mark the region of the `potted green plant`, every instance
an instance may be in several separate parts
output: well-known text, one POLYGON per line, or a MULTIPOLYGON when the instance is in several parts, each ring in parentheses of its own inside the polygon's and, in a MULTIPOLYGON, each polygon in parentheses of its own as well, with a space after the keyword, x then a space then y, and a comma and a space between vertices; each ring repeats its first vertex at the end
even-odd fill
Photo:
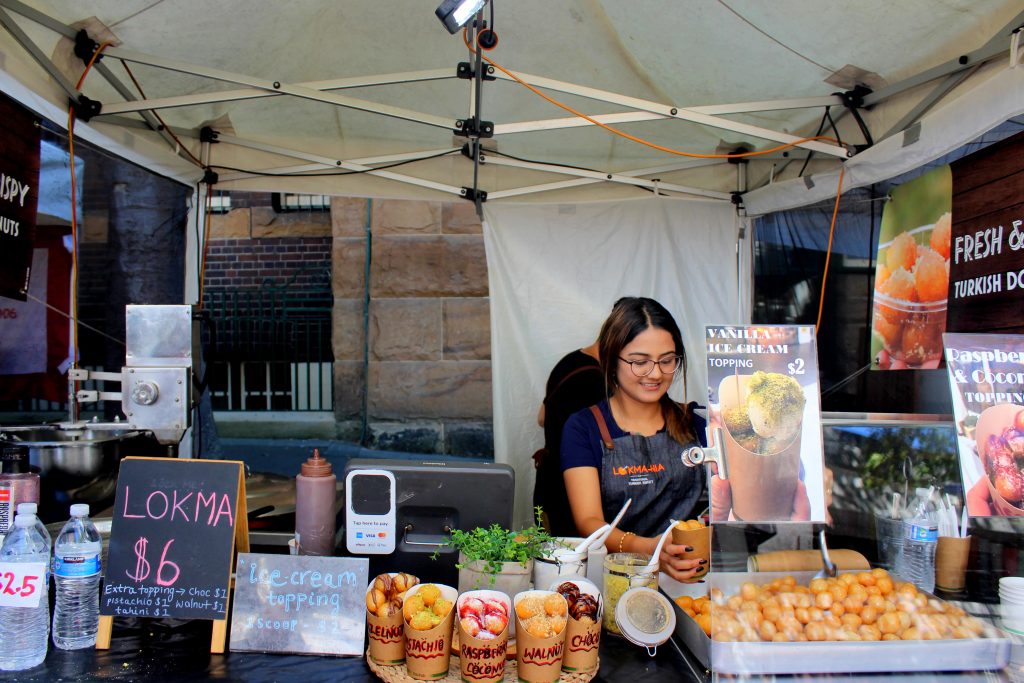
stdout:
POLYGON ((458 530, 453 531, 447 545, 460 550, 457 565, 459 571, 458 592, 484 588, 501 591, 511 596, 530 588, 535 559, 544 555, 546 549, 554 540, 540 524, 540 509, 537 508, 535 525, 516 531, 510 531, 495 523, 488 527, 479 527, 468 531, 458 530))

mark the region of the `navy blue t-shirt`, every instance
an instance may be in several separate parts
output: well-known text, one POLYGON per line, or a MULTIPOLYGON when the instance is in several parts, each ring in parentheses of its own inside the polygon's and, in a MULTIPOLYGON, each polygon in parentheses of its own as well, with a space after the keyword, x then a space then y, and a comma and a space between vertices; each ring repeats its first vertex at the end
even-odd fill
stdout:
MULTIPOLYGON (((658 536, 669 521, 690 518, 700 501, 705 485, 703 467, 687 467, 680 459, 681 451, 697 442, 679 443, 663 428, 650 437, 625 432, 616 423, 611 413, 609 404, 607 400, 597 404, 607 426, 614 448, 605 451, 596 418, 589 408, 573 414, 567 422, 562 434, 562 471, 578 467, 594 467, 598 473, 602 513, 606 520, 612 519, 628 499, 632 504, 620 523, 620 529, 644 536, 658 536)), ((703 433, 704 421, 694 416, 696 429, 703 433)))
MULTIPOLYGON (((600 470, 603 456, 602 440, 597 423, 588 407, 572 415, 566 422, 562 435, 561 464, 563 472, 568 468, 584 466, 594 467, 600 470)), ((627 435, 616 423, 611 413, 609 401, 605 400, 597 404, 605 419, 612 440, 627 435)), ((706 447, 706 420, 693 412, 693 428, 701 445, 706 447)))

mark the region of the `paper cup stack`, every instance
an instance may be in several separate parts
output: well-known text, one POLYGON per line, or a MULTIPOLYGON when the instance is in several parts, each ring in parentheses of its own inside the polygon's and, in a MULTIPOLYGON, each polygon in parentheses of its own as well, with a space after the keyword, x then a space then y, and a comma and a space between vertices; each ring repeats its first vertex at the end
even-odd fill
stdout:
POLYGON ((1024 635, 1024 577, 1005 577, 999 580, 1000 611, 1003 629, 1013 634, 1024 635))

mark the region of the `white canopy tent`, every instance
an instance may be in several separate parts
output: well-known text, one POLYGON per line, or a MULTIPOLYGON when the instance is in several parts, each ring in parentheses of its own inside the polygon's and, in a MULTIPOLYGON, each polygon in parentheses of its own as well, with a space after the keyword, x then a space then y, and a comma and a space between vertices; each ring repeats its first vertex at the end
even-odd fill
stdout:
MULTIPOLYGON (((202 176, 186 159, 151 112, 158 114, 192 153, 219 167, 219 188, 304 191, 359 196, 454 199, 474 184, 474 161, 458 153, 467 138, 456 135, 459 124, 473 118, 475 83, 457 76, 457 64, 474 60, 460 36, 450 36, 432 15, 433 2, 308 0, 285 5, 267 0, 50 0, 43 2, 0 0, 0 88, 51 119, 62 121, 84 63, 71 54, 76 28, 85 27, 92 40, 112 43, 80 91, 102 108, 78 133, 163 174, 191 182, 202 176), (207 125, 221 135, 204 151, 199 130, 207 125), (371 169, 448 152, 453 153, 388 170, 371 169), (117 62, 129 64, 141 87, 141 93, 117 62), (365 173, 308 177, 338 170, 365 173)), ((698 154, 773 147, 813 136, 825 106, 831 106, 841 139, 848 146, 867 142, 837 94, 868 85, 859 114, 877 141, 899 132, 926 111, 963 98, 994 114, 989 102, 970 96, 977 84, 1004 73, 1012 30, 1024 22, 1020 0, 822 2, 729 0, 493 1, 498 48, 484 55, 568 106, 666 148, 698 154)), ((479 119, 493 124, 475 186, 491 200, 578 201, 636 197, 649 190, 725 201, 738 188, 736 167, 725 160, 681 157, 624 139, 550 104, 497 68, 481 86, 479 119)), ((813 149, 812 172, 833 168, 850 152, 831 141, 800 142, 795 149, 749 160, 746 184, 753 189, 795 175, 794 159, 813 149)))
MULTIPOLYGON (((663 196, 713 203, 730 212, 734 192, 742 192, 747 213, 755 215, 835 196, 840 164, 846 163, 845 188, 872 183, 929 161, 1009 118, 1024 113, 1024 65, 1012 45, 1024 18, 1021 0, 863 0, 859 2, 723 0, 493 0, 485 15, 501 39, 475 78, 478 55, 433 18, 434 2, 406 0, 306 0, 290 3, 253 0, 0 0, 0 90, 62 127, 72 99, 79 114, 98 102, 99 112, 76 124, 75 134, 158 173, 208 191, 198 159, 218 175, 215 188, 455 201, 476 195, 487 210, 511 203, 542 203, 555 213, 559 206, 663 196), (72 53, 79 28, 95 43, 109 43, 79 91, 75 86, 85 63, 72 53), (738 164, 719 156, 740 149, 767 152, 738 164), (658 149, 601 129, 598 122, 654 144, 658 149), (529 89, 515 78, 588 118, 571 113, 529 89), (477 134, 464 134, 475 117, 481 122, 477 134), (478 139, 484 150, 473 160, 473 142, 478 139)), ((743 224, 714 220, 735 243, 743 224)), ((744 303, 733 301, 721 318, 743 319, 744 303)), ((498 460, 523 456, 498 443, 498 460)), ((490 236, 488 258, 493 260, 496 232, 490 236)), ((746 290, 737 272, 735 296, 746 290)))

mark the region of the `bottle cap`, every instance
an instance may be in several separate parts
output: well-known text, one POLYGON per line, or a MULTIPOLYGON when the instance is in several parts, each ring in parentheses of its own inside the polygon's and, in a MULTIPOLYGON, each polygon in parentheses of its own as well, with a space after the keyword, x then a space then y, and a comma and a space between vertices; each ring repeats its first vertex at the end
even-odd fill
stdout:
POLYGON ((318 449, 314 449, 313 454, 306 462, 301 465, 301 475, 308 477, 323 477, 330 476, 333 470, 332 466, 326 459, 321 457, 318 449))
POLYGON ((34 526, 35 522, 35 515, 20 515, 20 514, 15 517, 15 521, 14 523, 15 527, 22 528, 30 527, 34 526))
POLYGON ((30 472, 29 465, 29 447, 19 444, 6 444, 0 447, 0 472, 7 474, 24 474, 30 472))
POLYGON ((37 514, 38 508, 36 503, 25 502, 27 503, 20 503, 17 505, 16 514, 37 514))
POLYGON ((71 505, 70 509, 70 513, 72 517, 88 517, 90 510, 89 504, 80 503, 71 505))

